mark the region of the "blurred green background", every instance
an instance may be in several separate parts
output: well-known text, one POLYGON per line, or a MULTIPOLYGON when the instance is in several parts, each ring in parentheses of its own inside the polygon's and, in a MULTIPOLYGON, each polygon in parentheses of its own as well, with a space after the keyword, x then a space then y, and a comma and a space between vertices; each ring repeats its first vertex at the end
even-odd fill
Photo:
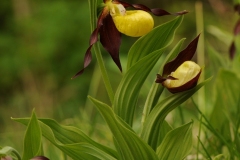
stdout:
MULTIPOLYGON (((88 1, 84 0, 2 0, 0 3, 0 105, 0 146, 11 146, 21 151, 25 127, 11 120, 11 117, 29 117, 34 107, 38 116, 52 118, 63 124, 73 124, 83 129, 88 134, 101 141, 101 136, 112 138, 107 132, 107 127, 101 124, 102 119, 97 114, 87 99, 87 95, 89 94, 104 102, 109 103, 107 95, 102 82, 100 73, 94 56, 91 64, 85 71, 83 75, 71 81, 71 77, 83 67, 83 58, 87 48, 90 35, 90 25, 88 1), (100 135, 96 134, 95 130, 101 130, 100 135)), ((129 3, 141 3, 147 5, 151 8, 159 7, 170 12, 175 12, 185 10, 189 11, 176 34, 176 42, 182 38, 186 37, 185 45, 193 39, 198 33, 196 31, 196 1, 203 5, 203 10, 204 28, 202 32, 205 36, 205 42, 215 47, 217 51, 227 53, 231 40, 231 34, 236 21, 236 15, 233 10, 233 2, 228 0, 205 0, 201 1, 189 0, 184 0, 180 1, 174 0, 150 0, 146 1, 142 0, 128 0, 129 3), (210 26, 216 26, 230 35, 229 39, 225 39, 229 43, 222 45, 213 35, 208 32, 210 26)), ((106 67, 110 74, 111 81, 115 90, 122 75, 114 64, 107 53, 103 49, 103 54, 106 67)), ((120 53, 123 68, 125 68, 127 53, 130 47, 134 42, 136 38, 127 37, 123 35, 120 53)), ((174 18, 174 16, 166 16, 164 17, 154 17, 156 26, 174 18)), ((146 83, 145 88, 151 87, 152 80, 146 83)), ((148 92, 143 90, 141 97, 145 97, 148 92)), ((211 64, 206 60, 205 69, 211 64)), ((212 75, 217 74, 209 71, 207 74, 212 75)), ((216 29, 212 28, 212 32, 217 31, 216 29)), ((140 114, 142 108, 138 108, 140 114)))

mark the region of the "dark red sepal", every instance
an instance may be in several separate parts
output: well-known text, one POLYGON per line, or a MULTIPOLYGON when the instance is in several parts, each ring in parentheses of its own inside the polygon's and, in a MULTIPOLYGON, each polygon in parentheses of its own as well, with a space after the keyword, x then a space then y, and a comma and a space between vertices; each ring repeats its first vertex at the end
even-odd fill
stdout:
POLYGON ((125 7, 132 7, 138 10, 144 10, 144 11, 153 13, 155 16, 159 16, 172 15, 182 15, 188 13, 186 10, 174 13, 171 13, 165 10, 158 8, 151 9, 144 5, 140 4, 132 4, 122 1, 117 1, 117 2, 122 4, 125 7))
POLYGON ((82 69, 73 76, 72 79, 73 79, 81 75, 84 71, 87 66, 88 68, 88 66, 92 60, 92 56, 91 51, 92 47, 98 40, 98 35, 99 31, 103 25, 103 21, 106 17, 108 14, 108 10, 105 8, 104 8, 101 14, 98 19, 97 26, 97 27, 92 33, 90 37, 89 44, 89 46, 85 54, 84 59, 84 65, 83 69, 82 69))
POLYGON ((240 32, 240 19, 239 19, 234 28, 234 35, 237 36, 240 32))
POLYGON ((234 5, 234 9, 237 13, 238 11, 239 16, 240 14, 240 4, 239 3, 234 5))
POLYGON ((113 60, 116 64, 120 70, 121 72, 122 70, 122 69, 119 56, 119 50, 121 42, 121 34, 117 29, 110 14, 106 16, 106 17, 103 21, 103 25, 100 29, 100 41, 104 48, 108 51, 111 56, 113 60))
POLYGON ((197 85, 199 77, 200 77, 201 71, 195 76, 195 77, 186 83, 181 86, 172 88, 166 88, 172 93, 176 93, 181 92, 192 89, 193 88, 197 85))
POLYGON ((230 59, 233 59, 235 55, 236 51, 236 47, 234 41, 233 41, 229 49, 229 55, 230 59))
POLYGON ((186 61, 191 60, 195 53, 197 48, 198 41, 200 34, 185 48, 185 49, 181 51, 175 59, 171 61, 164 65, 163 72, 162 76, 167 76, 171 74, 171 72, 174 72, 182 63, 186 61))
POLYGON ((168 79, 173 80, 177 80, 179 79, 171 76, 164 77, 159 74, 157 74, 157 79, 154 81, 157 83, 162 83, 166 80, 168 79))

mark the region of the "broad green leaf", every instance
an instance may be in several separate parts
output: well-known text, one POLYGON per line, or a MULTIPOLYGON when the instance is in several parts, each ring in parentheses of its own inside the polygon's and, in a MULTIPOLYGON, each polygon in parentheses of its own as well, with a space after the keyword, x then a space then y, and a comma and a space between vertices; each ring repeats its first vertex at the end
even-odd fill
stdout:
MULTIPOLYGON (((70 126, 65 126, 59 125, 56 121, 49 119, 39 119, 39 123, 41 127, 43 136, 49 140, 54 145, 61 150, 70 157, 77 160, 96 159, 101 159, 112 160, 116 159, 117 153, 113 150, 107 147, 97 143, 91 139, 80 130, 77 128, 70 126)), ((21 118, 17 119, 13 119, 16 121, 21 123, 25 125, 28 123, 29 119, 25 118, 21 118)))
POLYGON ((128 54, 127 69, 127 70, 131 68, 134 64, 150 53, 156 50, 158 50, 165 47, 171 43, 172 41, 176 30, 181 23, 183 19, 183 16, 179 16, 173 20, 154 28, 153 30, 146 35, 138 39, 133 45, 130 49, 128 54))
POLYGON ((156 149, 158 144, 157 143, 156 138, 157 140, 160 131, 155 128, 160 128, 157 126, 161 125, 165 118, 168 114, 170 112, 184 102, 200 89, 200 88, 208 82, 211 78, 210 78, 199 84, 195 87, 193 89, 182 92, 175 94, 172 95, 164 99, 157 104, 153 109, 149 115, 146 119, 145 123, 143 124, 143 128, 141 134, 141 138, 149 144, 154 150, 156 149))
MULTIPOLYGON (((145 120, 148 115, 152 109, 157 103, 164 88, 163 86, 158 84, 154 82, 153 83, 150 90, 145 103, 143 113, 142 119, 142 123, 144 123, 145 120)), ((182 45, 185 39, 181 39, 177 44, 166 57, 163 62, 160 68, 159 74, 162 74, 162 70, 165 64, 174 58, 180 51, 182 45)))
POLYGON ((129 69, 123 77, 119 85, 114 98, 113 108, 115 113, 131 126, 132 126, 132 123, 136 104, 139 93, 144 82, 158 60, 164 51, 166 49, 162 49, 155 51, 142 59, 129 69))
POLYGON ((192 122, 189 123, 184 125, 171 131, 166 135, 161 144, 157 149, 157 156, 158 154, 159 159, 168 160, 181 160, 185 158, 189 153, 192 147, 192 122))
POLYGON ((41 150, 41 142, 42 134, 41 129, 38 122, 37 118, 34 111, 33 112, 31 118, 28 124, 24 139, 24 150, 22 159, 25 160, 27 160, 39 155, 42 155, 41 150))
POLYGON ((168 122, 164 120, 161 125, 158 126, 161 127, 157 130, 159 130, 159 134, 158 137, 156 136, 158 138, 157 141, 158 141, 157 146, 159 146, 160 145, 162 141, 165 137, 168 132, 172 130, 172 128, 168 123, 168 122))
POLYGON ((158 159, 156 154, 152 149, 150 146, 137 136, 135 132, 129 127, 127 127, 127 124, 118 117, 113 111, 111 107, 97 100, 90 97, 89 98, 94 104, 97 108, 105 120, 109 127, 113 135, 116 142, 115 144, 117 145, 116 148, 117 148, 120 155, 121 160, 145 160, 149 159, 150 160, 154 160, 158 159))

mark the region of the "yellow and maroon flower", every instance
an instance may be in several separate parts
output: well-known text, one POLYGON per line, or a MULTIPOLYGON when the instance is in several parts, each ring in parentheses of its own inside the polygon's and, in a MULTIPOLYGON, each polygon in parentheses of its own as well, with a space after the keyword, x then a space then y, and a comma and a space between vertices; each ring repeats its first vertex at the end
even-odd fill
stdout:
POLYGON ((187 13, 187 11, 183 11, 175 13, 170 13, 164 10, 158 8, 156 9, 151 9, 141 4, 129 4, 129 3, 117 0, 104 0, 103 8, 98 19, 96 28, 91 35, 90 39, 90 43, 88 48, 85 54, 84 61, 84 65, 83 69, 78 72, 74 77, 76 77, 82 74, 84 70, 90 63, 92 59, 91 50, 92 46, 98 41, 98 33, 100 36, 100 41, 105 49, 111 56, 113 60, 120 70, 121 72, 122 69, 119 57, 119 50, 121 42, 121 33, 122 33, 128 36, 135 37, 143 36, 152 30, 154 26, 154 22, 152 17, 149 12, 157 16, 172 15, 182 15, 187 13), (129 7, 133 8, 135 10, 125 10, 129 7))
POLYGON ((157 75, 156 83, 160 83, 164 86, 172 93, 176 93, 188 90, 196 86, 201 73, 201 68, 199 65, 192 61, 190 61, 195 53, 196 51, 199 36, 198 36, 182 51, 181 51, 175 59, 165 64, 162 75, 158 74, 157 75))

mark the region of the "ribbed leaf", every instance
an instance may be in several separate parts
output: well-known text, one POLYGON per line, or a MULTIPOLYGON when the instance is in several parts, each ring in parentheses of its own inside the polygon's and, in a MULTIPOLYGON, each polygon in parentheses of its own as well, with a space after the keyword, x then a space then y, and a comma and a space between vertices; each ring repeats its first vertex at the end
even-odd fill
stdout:
POLYGON ((109 127, 113 135, 117 145, 116 148, 118 149, 120 156, 121 160, 145 160, 149 159, 150 160, 154 160, 158 159, 156 153, 152 150, 150 146, 146 144, 143 140, 139 138, 133 130, 123 121, 114 113, 111 107, 90 97, 89 98, 94 104, 97 108, 105 120, 109 127))
POLYGON ((25 160, 27 160, 39 155, 42 155, 41 150, 41 142, 42 134, 41 129, 38 122, 37 118, 34 111, 33 112, 31 118, 27 126, 27 128, 24 139, 24 150, 22 159, 25 160))
POLYGON ((157 127, 162 123, 169 112, 170 112, 181 104, 189 98, 196 92, 212 78, 210 78, 199 84, 194 88, 190 90, 182 92, 175 94, 172 95, 159 102, 153 109, 149 115, 146 119, 145 123, 143 125, 143 129, 141 134, 141 138, 145 141, 155 150, 157 148, 157 144, 158 145, 156 140, 159 132, 160 131, 155 129, 161 127, 157 127))
POLYGON ((119 85, 114 98, 113 108, 115 113, 131 126, 132 124, 134 113, 135 108, 138 96, 142 86, 146 79, 149 74, 160 57, 164 51, 164 49, 160 49, 148 55, 142 59, 133 66, 127 72, 123 77, 119 85))
POLYGON ((183 16, 179 16, 173 20, 159 26, 155 28, 150 32, 146 35, 138 39, 130 49, 128 55, 127 70, 129 69, 137 62, 148 54, 154 51, 162 48, 165 47, 171 43, 173 39, 175 32, 177 28, 181 23, 183 18, 183 16))
POLYGON ((238 110, 239 96, 240 96, 239 91, 240 90, 239 81, 238 75, 232 72, 227 70, 221 69, 218 74, 216 78, 215 84, 216 92, 216 99, 210 120, 211 124, 217 131, 219 133, 228 141, 231 141, 232 138, 230 129, 230 125, 235 127, 236 123, 237 122, 239 118, 237 114, 239 109, 238 110), (218 118, 221 117, 220 119, 218 118))
POLYGON ((157 149, 157 154, 159 158, 159 159, 168 160, 181 160, 185 158, 188 154, 190 151, 192 147, 192 122, 189 123, 184 125, 171 131, 166 135, 161 144, 157 149))
MULTIPOLYGON (((47 138, 54 145, 61 150, 70 157, 77 160, 96 159, 101 159, 112 160, 116 159, 117 153, 113 150, 102 145, 97 143, 91 139, 80 130, 77 128, 69 126, 64 126, 60 125, 56 122, 54 120, 48 119, 39 119, 39 123, 41 127, 43 136, 47 138)), ((25 118, 21 118, 17 119, 13 119, 16 121, 21 123, 25 125, 29 122, 29 119, 25 118)))

